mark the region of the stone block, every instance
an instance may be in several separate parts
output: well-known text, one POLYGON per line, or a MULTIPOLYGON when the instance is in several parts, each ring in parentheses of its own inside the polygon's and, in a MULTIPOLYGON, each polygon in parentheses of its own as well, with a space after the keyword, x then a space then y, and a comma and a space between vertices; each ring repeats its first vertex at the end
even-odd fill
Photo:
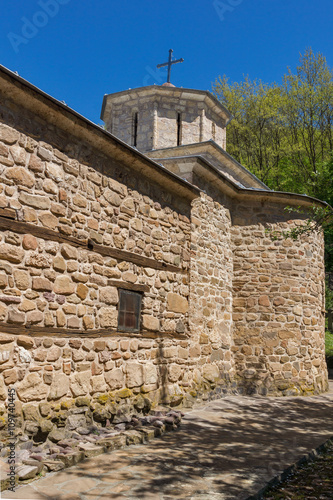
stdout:
POLYGON ((115 307, 102 307, 99 312, 99 320, 101 328, 105 328, 110 327, 116 328, 118 323, 118 313, 115 307))
POLYGON ((171 364, 168 368, 168 377, 170 382, 177 382, 181 376, 182 372, 182 368, 179 365, 175 364, 171 364))
POLYGON ((126 437, 126 443, 128 446, 131 445, 140 444, 142 443, 144 439, 144 435, 138 431, 134 430, 128 430, 123 433, 126 437))
POLYGON ((68 276, 58 276, 55 281, 54 288, 54 292, 58 294, 65 295, 69 295, 75 292, 75 285, 68 276))
POLYGON ((202 370, 202 374, 205 379, 212 383, 217 381, 220 375, 219 370, 217 366, 213 364, 204 365, 204 366, 202 370))
POLYGON ((0 260, 3 260, 8 261, 14 263, 21 263, 24 257, 24 252, 22 249, 12 245, 3 243, 1 244, 0 245, 0 260))
POLYGON ((59 222, 57 217, 56 217, 50 213, 46 213, 39 216, 39 220, 43 226, 47 228, 48 229, 55 230, 57 227, 59 222))
POLYGON ((116 305, 118 302, 118 291, 116 287, 107 286, 100 289, 99 295, 100 301, 105 303, 109 305, 116 305))
POLYGON ((142 364, 136 363, 132 362, 134 363, 128 363, 125 365, 126 385, 127 387, 131 388, 136 387, 140 387, 144 382, 144 368, 142 364))
POLYGON ((48 396, 48 400, 57 400, 67 395, 67 394, 69 390, 69 377, 62 373, 56 373, 53 378, 53 379, 48 396))
POLYGON ((142 324, 143 328, 144 328, 151 331, 159 331, 160 327, 160 323, 159 319, 151 315, 144 314, 142 317, 142 324))
POLYGON ((88 294, 89 290, 89 288, 85 285, 82 283, 77 284, 76 293, 81 300, 85 300, 88 294))
POLYGON ((157 369, 155 365, 151 363, 144 365, 144 384, 148 385, 155 384, 158 382, 158 374, 157 369))
POLYGON ((102 393, 107 391, 107 386, 105 382, 104 377, 103 375, 96 375, 98 376, 93 376, 91 379, 91 386, 90 393, 93 394, 98 392, 102 392, 102 393))
POLYGON ((74 397, 83 396, 89 393, 90 386, 90 382, 91 374, 88 372, 79 372, 81 373, 76 373, 70 376, 70 388, 72 392, 74 397))
POLYGON ((112 390, 120 389, 121 388, 125 385, 125 379, 123 371, 119 368, 117 368, 109 371, 104 374, 105 380, 111 389, 112 390))
POLYGON ((178 294, 169 292, 167 295, 167 309, 170 311, 178 313, 187 313, 188 309, 188 303, 187 299, 183 297, 178 294))
POLYGON ((32 289, 35 290, 40 291, 44 291, 51 292, 52 290, 52 283, 47 278, 39 277, 35 277, 37 278, 33 278, 32 285, 32 289))
POLYGON ((16 388, 19 399, 23 402, 40 401, 46 398, 49 388, 42 381, 40 376, 36 373, 29 373, 23 380, 22 382, 17 383, 16 388))
POLYGON ((46 196, 42 196, 32 195, 25 192, 21 192, 19 196, 19 200, 22 205, 27 205, 34 208, 42 210, 49 210, 50 206, 50 199, 46 196))

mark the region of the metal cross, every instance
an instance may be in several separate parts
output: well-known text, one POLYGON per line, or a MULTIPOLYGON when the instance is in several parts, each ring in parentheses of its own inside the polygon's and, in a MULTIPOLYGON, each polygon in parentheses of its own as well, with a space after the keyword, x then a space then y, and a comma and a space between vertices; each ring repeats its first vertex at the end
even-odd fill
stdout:
POLYGON ((169 59, 167 63, 165 63, 157 65, 157 68, 161 68, 167 66, 168 66, 168 75, 167 82, 170 83, 171 66, 173 65, 173 64, 185 62, 183 58, 176 60, 172 61, 172 55, 173 51, 171 48, 169 51, 169 59))

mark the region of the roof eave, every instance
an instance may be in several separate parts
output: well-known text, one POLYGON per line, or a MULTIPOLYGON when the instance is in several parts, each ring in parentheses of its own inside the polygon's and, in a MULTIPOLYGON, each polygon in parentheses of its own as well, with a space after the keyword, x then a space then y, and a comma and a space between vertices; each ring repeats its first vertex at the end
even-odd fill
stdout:
MULTIPOLYGON (((86 140, 95 147, 103 147, 107 154, 113 154, 115 159, 119 160, 121 156, 124 161, 129 167, 138 170, 141 174, 144 169, 148 169, 149 173, 154 181, 165 187, 167 183, 169 189, 190 200, 200 196, 200 191, 189 183, 171 172, 156 162, 94 123, 63 103, 59 101, 8 69, 0 65, 0 78, 7 82, 7 86, 11 88, 7 90, 8 98, 19 101, 19 104, 45 119, 46 109, 48 112, 48 119, 67 132, 86 140), (30 92, 30 99, 26 98, 26 92, 30 92)), ((5 83, 2 90, 6 93, 5 83)))

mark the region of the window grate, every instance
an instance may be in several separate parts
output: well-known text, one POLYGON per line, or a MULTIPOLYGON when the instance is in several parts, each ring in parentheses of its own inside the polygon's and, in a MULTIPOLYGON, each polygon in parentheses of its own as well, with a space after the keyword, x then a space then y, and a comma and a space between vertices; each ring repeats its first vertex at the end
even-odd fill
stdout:
POLYGON ((139 292, 135 292, 127 290, 119 289, 119 299, 118 322, 118 330, 125 331, 140 332, 140 322, 141 310, 142 294, 139 292))

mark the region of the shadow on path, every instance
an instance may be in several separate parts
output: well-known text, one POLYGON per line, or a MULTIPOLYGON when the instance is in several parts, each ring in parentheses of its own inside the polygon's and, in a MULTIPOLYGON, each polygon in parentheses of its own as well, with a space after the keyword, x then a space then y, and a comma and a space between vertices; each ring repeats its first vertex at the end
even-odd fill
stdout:
POLYGON ((155 440, 150 444, 131 447, 91 459, 75 467, 51 475, 28 486, 18 489, 15 495, 6 498, 26 498, 20 496, 27 487, 37 492, 36 499, 69 500, 79 499, 84 500, 127 498, 136 499, 237 499, 242 500, 255 493, 277 474, 333 435, 333 393, 310 398, 256 398, 231 396, 208 404, 204 407, 193 410, 186 415, 180 430, 155 440))

